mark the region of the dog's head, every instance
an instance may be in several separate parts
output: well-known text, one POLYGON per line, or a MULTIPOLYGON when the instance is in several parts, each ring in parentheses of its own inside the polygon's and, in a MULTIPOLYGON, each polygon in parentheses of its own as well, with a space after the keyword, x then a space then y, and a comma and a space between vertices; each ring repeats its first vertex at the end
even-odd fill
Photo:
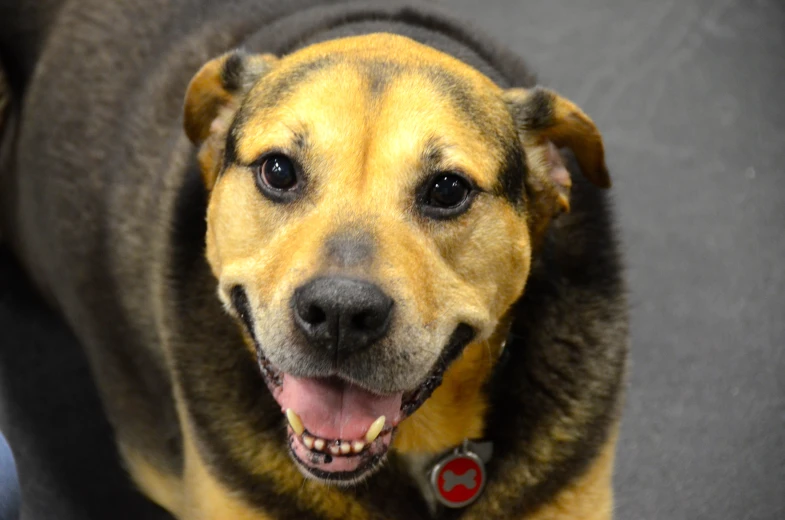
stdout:
POLYGON ((233 52, 207 63, 191 82, 185 104, 185 129, 199 149, 199 161, 209 193, 207 257, 219 284, 219 296, 227 308, 241 322, 265 380, 288 420, 289 442, 294 459, 307 475, 329 481, 353 482, 371 473, 392 444, 402 451, 435 451, 482 433, 483 385, 502 347, 506 314, 524 289, 533 251, 552 217, 569 207, 570 179, 556 148, 571 147, 587 177, 600 187, 609 185, 601 139, 593 123, 572 103, 547 90, 503 90, 474 69, 446 55, 400 36, 372 35, 321 43, 282 58, 233 52))

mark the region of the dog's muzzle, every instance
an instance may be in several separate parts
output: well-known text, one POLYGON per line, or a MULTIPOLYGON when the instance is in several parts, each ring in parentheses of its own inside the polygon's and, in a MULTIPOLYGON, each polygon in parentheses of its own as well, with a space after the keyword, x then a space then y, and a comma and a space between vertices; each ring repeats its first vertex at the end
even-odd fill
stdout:
POLYGON ((368 390, 339 377, 300 377, 280 371, 265 357, 261 348, 257 345, 260 368, 269 389, 280 406, 288 422, 287 437, 292 457, 306 476, 337 484, 352 484, 363 480, 380 467, 392 442, 397 426, 421 406, 441 383, 445 372, 452 362, 457 359, 474 336, 474 330, 463 323, 456 328, 439 359, 419 385, 409 391, 383 395, 368 390))

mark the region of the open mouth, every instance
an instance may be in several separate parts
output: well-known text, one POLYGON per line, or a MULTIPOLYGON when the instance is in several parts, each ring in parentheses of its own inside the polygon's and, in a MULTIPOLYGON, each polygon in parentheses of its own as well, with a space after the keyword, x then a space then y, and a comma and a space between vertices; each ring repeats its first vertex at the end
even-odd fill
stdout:
POLYGON ((372 474, 383 463, 399 424, 418 409, 441 383, 446 369, 458 356, 469 341, 471 334, 459 334, 454 336, 438 361, 420 385, 410 391, 384 395, 374 393, 336 376, 325 378, 301 378, 279 371, 257 347, 259 365, 266 384, 279 405, 288 422, 287 429, 288 443, 292 457, 305 475, 323 481, 347 485, 358 482, 372 474))

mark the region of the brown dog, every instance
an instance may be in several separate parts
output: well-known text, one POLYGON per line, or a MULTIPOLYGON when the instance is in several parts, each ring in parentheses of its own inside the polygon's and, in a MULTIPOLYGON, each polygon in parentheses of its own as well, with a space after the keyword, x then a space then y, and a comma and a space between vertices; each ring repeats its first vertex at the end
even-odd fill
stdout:
POLYGON ((528 87, 526 73, 505 53, 493 53, 438 10, 365 4, 289 6, 273 16, 240 0, 212 18, 183 0, 169 0, 156 16, 131 29, 136 11, 116 6, 66 4, 42 32, 50 35, 27 75, 22 58, 4 50, 20 110, 14 150, 2 173, 3 230, 41 288, 62 311, 84 343, 130 475, 150 498, 182 519, 347 518, 446 518, 607 519, 612 515, 611 467, 627 337, 623 284, 602 189, 610 186, 601 138, 593 122, 574 104, 546 89, 528 87), (233 50, 208 61, 193 75, 204 54, 242 44, 275 54, 233 50), (288 27, 294 33, 288 45, 264 47, 265 38, 288 27), (183 123, 190 145, 180 132, 176 92, 185 92, 183 123), (446 471, 451 452, 474 466, 446 471), (139 66, 116 66, 138 51, 139 66), (96 53, 92 62, 78 61, 77 52, 96 53))

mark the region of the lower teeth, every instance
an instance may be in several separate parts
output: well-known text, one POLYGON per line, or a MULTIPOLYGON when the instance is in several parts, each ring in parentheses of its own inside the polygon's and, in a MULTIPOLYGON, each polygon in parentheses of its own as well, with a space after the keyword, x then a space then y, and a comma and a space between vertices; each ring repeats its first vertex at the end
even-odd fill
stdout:
POLYGON ((339 440, 330 442, 324 439, 314 437, 306 432, 301 419, 292 409, 286 409, 285 414, 291 428, 307 449, 322 452, 329 446, 328 452, 335 456, 342 455, 346 456, 352 453, 359 454, 368 446, 376 440, 384 429, 386 418, 382 415, 374 421, 369 428, 365 436, 364 440, 348 441, 339 440))
POLYGON ((327 451, 333 455, 338 456, 344 456, 352 454, 358 454, 365 450, 369 443, 361 441, 335 441, 331 443, 323 439, 315 438, 305 432, 300 438, 304 446, 309 450, 321 452, 327 451), (326 451, 325 449, 329 444, 329 447, 326 451))

